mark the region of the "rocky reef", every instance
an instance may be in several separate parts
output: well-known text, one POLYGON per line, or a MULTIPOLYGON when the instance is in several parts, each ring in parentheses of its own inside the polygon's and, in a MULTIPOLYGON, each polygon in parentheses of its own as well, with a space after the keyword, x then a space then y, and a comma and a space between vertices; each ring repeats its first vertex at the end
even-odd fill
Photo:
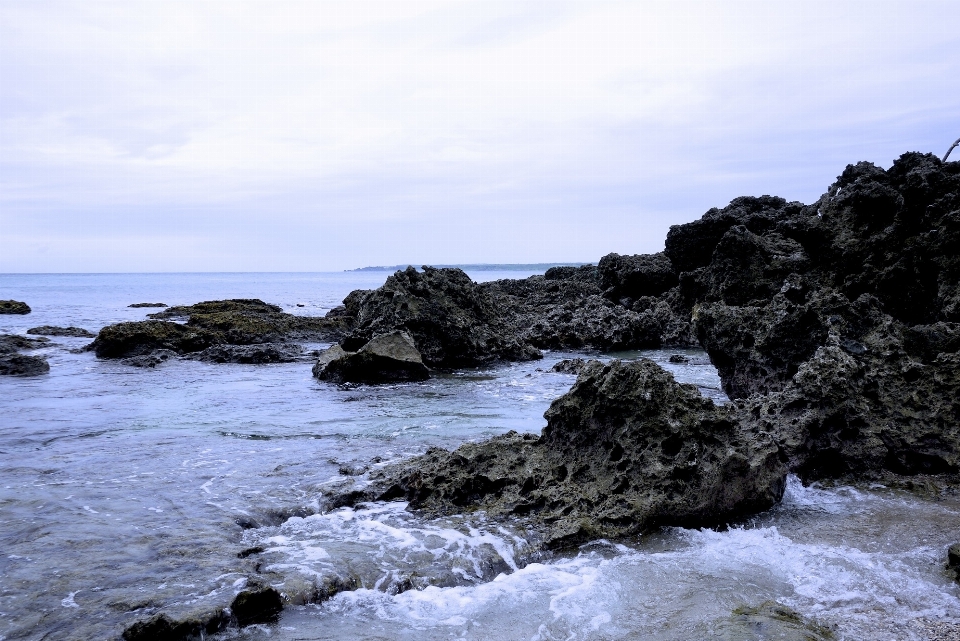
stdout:
POLYGON ((46 325, 28 329, 26 333, 32 335, 68 337, 94 338, 96 335, 85 329, 73 326, 69 327, 47 326, 46 325))
POLYGON ((613 349, 698 344, 707 350, 733 403, 717 408, 651 363, 562 363, 557 371, 580 372, 576 385, 550 407, 542 436, 511 434, 449 452, 440 450, 373 473, 371 486, 329 498, 332 505, 372 499, 407 499, 413 509, 437 512, 483 510, 492 515, 526 519, 545 529, 547 543, 558 546, 596 536, 625 536, 666 524, 694 526, 718 523, 769 507, 778 500, 788 470, 806 479, 891 479, 920 474, 958 478, 960 459, 960 163, 944 163, 932 155, 908 153, 886 170, 869 163, 850 164, 817 203, 805 205, 770 196, 739 198, 691 223, 670 228, 663 254, 603 257, 597 266, 553 268, 543 276, 471 286, 465 276, 443 270, 405 271, 376 292, 354 293, 341 312, 358 316, 358 336, 406 324, 425 329, 413 334, 418 347, 428 343, 433 363, 476 364, 482 345, 494 345, 487 355, 516 360, 522 353, 511 346, 613 349), (436 308, 433 294, 455 282, 457 291, 436 308))
POLYGON ((404 331, 393 331, 373 338, 356 352, 346 352, 338 345, 333 346, 321 354, 313 369, 313 374, 317 379, 340 383, 380 383, 425 380, 429 378, 429 372, 411 336, 404 331))
POLYGON ((349 317, 335 315, 327 318, 307 317, 284 313, 281 308, 253 298, 203 302, 195 305, 170 307, 149 316, 151 320, 119 323, 103 328, 87 349, 94 351, 101 358, 138 359, 128 361, 133 365, 154 366, 171 354, 191 357, 209 362, 255 363, 290 362, 300 359, 302 350, 290 343, 309 340, 338 340, 353 323, 349 317))
POLYGON ((0 314, 8 314, 23 315, 31 313, 31 308, 24 302, 13 300, 0 300, 0 314))
POLYGON ((29 376, 35 376, 49 372, 50 368, 47 359, 41 356, 30 355, 20 353, 21 350, 30 350, 44 347, 50 342, 47 338, 32 339, 15 335, 0 335, 0 375, 29 376))

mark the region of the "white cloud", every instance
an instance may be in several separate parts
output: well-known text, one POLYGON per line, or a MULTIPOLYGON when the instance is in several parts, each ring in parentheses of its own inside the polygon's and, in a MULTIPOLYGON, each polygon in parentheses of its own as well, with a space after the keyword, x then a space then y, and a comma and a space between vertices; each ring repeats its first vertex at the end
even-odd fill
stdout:
POLYGON ((395 261, 595 259, 607 251, 657 251, 668 224, 688 219, 741 193, 777 193, 792 198, 814 198, 846 163, 866 158, 885 164, 902 151, 946 147, 960 129, 955 2, 679 1, 674 2, 329 1, 305 2, 6 2, 0 6, 0 224, 23 240, 21 249, 0 258, 0 270, 38 270, 51 259, 29 249, 55 237, 63 248, 61 269, 130 269, 130 257, 117 249, 127 240, 164 269, 329 269, 395 261), (198 238, 195 255, 171 255, 160 239, 186 234, 198 238), (251 244, 267 247, 254 264, 237 248, 251 244), (507 242, 516 232, 548 239, 540 243, 507 242), (323 256, 312 240, 324 236, 323 256))

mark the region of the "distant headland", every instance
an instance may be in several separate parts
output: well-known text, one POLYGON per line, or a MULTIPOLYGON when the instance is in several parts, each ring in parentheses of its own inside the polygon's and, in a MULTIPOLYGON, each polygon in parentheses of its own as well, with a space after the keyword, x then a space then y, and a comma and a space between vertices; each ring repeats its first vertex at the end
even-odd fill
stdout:
MULTIPOLYGON (((577 262, 562 262, 556 263, 510 264, 434 264, 430 266, 441 268, 458 268, 465 271, 544 271, 553 267, 568 266, 579 267, 591 263, 577 262)), ((409 263, 400 265, 386 266, 369 266, 343 271, 354 272, 381 271, 393 272, 406 269, 410 265, 417 265, 421 263, 409 263)))

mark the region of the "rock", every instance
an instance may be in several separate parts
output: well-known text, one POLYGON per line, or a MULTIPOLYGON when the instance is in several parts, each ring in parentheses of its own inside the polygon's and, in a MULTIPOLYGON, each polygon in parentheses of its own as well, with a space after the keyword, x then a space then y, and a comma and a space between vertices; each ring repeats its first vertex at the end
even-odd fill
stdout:
POLYGON ((271 587, 259 586, 253 586, 240 592, 231 603, 230 609, 238 625, 242 627, 257 623, 268 623, 276 620, 283 608, 283 602, 281 596, 277 590, 271 587))
POLYGON ((345 307, 349 304, 357 310, 355 329, 340 342, 345 351, 357 351, 375 336, 395 331, 405 331, 412 337, 426 364, 435 367, 456 367, 475 366, 499 360, 520 361, 540 358, 543 354, 520 338, 515 329, 505 322, 490 294, 471 280, 463 271, 455 268, 438 269, 425 266, 421 273, 411 267, 389 276, 381 288, 345 299, 345 307))
POLYGON ((108 326, 101 329, 97 337, 86 349, 94 351, 99 358, 126 358, 146 355, 156 350, 169 350, 180 355, 201 351, 211 346, 224 342, 222 335, 208 330, 166 321, 150 320, 135 322, 126 322, 108 326))
POLYGON ((377 383, 425 380, 429 378, 429 371, 425 365, 412 337, 407 332, 393 331, 373 338, 357 352, 348 352, 336 345, 322 353, 313 369, 314 376, 321 380, 343 383, 348 382, 377 383))
POLYGON ((31 313, 31 308, 26 303, 13 300, 0 300, 0 314, 13 314, 22 315, 31 313))
POLYGON ((562 360, 555 364, 551 369, 552 371, 560 373, 579 375, 588 362, 582 358, 575 358, 562 360))
POLYGON ((308 317, 284 313, 279 306, 266 303, 258 299, 231 299, 219 301, 208 301, 189 306, 175 306, 147 316, 153 319, 187 319, 188 326, 215 332, 220 335, 222 343, 239 345, 296 340, 338 340, 352 324, 352 319, 345 317, 308 317))
POLYGON ((677 384, 671 375, 651 361, 643 359, 635 362, 588 363, 570 392, 555 401, 545 415, 548 424, 540 438, 512 433, 483 442, 465 444, 452 453, 435 447, 420 457, 371 472, 371 485, 354 492, 351 500, 408 500, 411 508, 431 513, 452 513, 483 509, 489 517, 524 519, 543 532, 546 546, 562 548, 595 538, 632 536, 665 525, 696 527, 725 523, 773 506, 783 494, 786 470, 775 441, 762 432, 739 426, 732 412, 701 397, 694 386, 677 384))
POLYGON ((221 611, 217 611, 208 617, 188 618, 181 620, 173 620, 165 614, 158 614, 145 621, 137 622, 125 629, 121 636, 124 641, 190 641, 203 638, 207 635, 213 634, 227 627, 230 618, 221 611))
POLYGON ((189 358, 206 362, 220 363, 259 364, 284 363, 296 362, 303 357, 303 350, 299 345, 279 343, 263 343, 250 345, 218 345, 207 348, 200 352, 190 355, 189 358))
POLYGON ((625 256, 613 253, 601 258, 597 266, 601 288, 604 292, 604 296, 614 301, 619 301, 625 297, 634 299, 646 296, 658 296, 678 285, 678 277, 669 258, 662 252, 657 254, 625 256))
POLYGON ((35 349, 47 346, 50 342, 48 338, 39 338, 33 339, 16 335, 0 334, 0 354, 7 354, 26 349, 35 349))
POLYGON ((74 327, 41 326, 28 329, 26 333, 33 335, 61 336, 66 337, 73 337, 94 338, 96 335, 82 328, 74 327))
POLYGON ((135 303, 127 306, 130 308, 161 308, 168 307, 168 305, 164 303, 135 303))
POLYGON ((674 354, 669 357, 668 361, 675 364, 686 363, 690 360, 688 357, 681 354, 674 354))
POLYGON ((126 365, 143 368, 153 368, 177 356, 177 353, 166 349, 157 349, 147 354, 126 358, 120 361, 126 365))
POLYGON ((0 354, 0 375, 33 376, 44 374, 49 372, 50 368, 46 359, 40 356, 34 356, 15 353, 8 353, 6 354, 0 354))
POLYGON ((951 571, 959 582, 960 580, 960 543, 955 543, 948 548, 947 555, 947 569, 951 571))
POLYGON ((743 606, 736 608, 733 612, 729 622, 718 625, 717 637, 726 641, 738 641, 772 639, 779 641, 833 641, 836 637, 832 629, 805 618, 794 610, 775 601, 767 601, 755 607, 743 606))

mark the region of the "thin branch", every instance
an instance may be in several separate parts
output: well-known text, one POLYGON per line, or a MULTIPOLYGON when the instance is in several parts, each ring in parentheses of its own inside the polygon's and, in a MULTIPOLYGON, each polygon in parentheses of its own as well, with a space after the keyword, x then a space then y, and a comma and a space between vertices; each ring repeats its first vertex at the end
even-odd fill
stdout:
POLYGON ((942 160, 942 162, 946 162, 949 156, 953 149, 960 145, 960 139, 956 140, 947 151, 942 160))

